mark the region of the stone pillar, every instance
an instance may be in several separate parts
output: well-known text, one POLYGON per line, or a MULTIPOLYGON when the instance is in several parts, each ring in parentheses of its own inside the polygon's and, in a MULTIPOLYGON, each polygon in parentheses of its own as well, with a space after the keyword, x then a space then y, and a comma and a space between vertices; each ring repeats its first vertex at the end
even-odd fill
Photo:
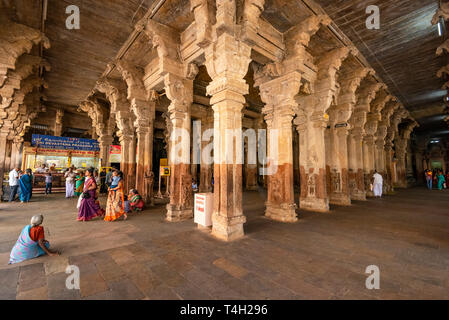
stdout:
MULTIPOLYGON (((54 131, 54 135, 56 136, 60 136, 62 135, 63 127, 63 122, 64 110, 62 109, 57 109, 56 111, 56 115, 54 131)), ((93 128, 93 132, 95 132, 95 128, 93 128)))
POLYGON ((366 135, 363 140, 363 151, 364 173, 364 179, 366 194, 367 197, 373 197, 374 195, 373 191, 370 190, 371 179, 374 173, 375 164, 374 163, 375 158, 374 149, 374 137, 371 135, 366 135))
POLYGON ((334 156, 336 161, 335 164, 336 171, 339 177, 334 177, 332 187, 332 191, 330 195, 330 203, 340 205, 350 205, 351 203, 348 179, 349 181, 348 173, 348 169, 349 165, 348 160, 348 148, 347 144, 348 138, 348 126, 343 126, 334 129, 335 134, 333 142, 336 148, 334 149, 335 153, 334 156))
POLYGON ((293 139, 293 169, 294 181, 294 185, 299 186, 300 184, 299 160, 299 136, 297 131, 293 129, 292 128, 293 132, 292 131, 293 139))
POLYGON ((324 131, 327 126, 327 120, 323 112, 312 112, 308 119, 302 116, 297 119, 297 128, 299 133, 300 149, 300 176, 301 181, 300 206, 301 209, 321 212, 329 212, 329 201, 326 186, 325 156, 324 131))
POLYGON ((385 158, 385 171, 384 184, 386 187, 386 193, 391 195, 394 191, 393 182, 393 158, 392 143, 388 140, 385 144, 384 148, 385 158))
MULTIPOLYGON (((415 185, 416 181, 416 179, 414 175, 413 166, 413 156, 411 146, 411 141, 409 138, 407 141, 406 163, 406 182, 408 187, 415 185)), ((443 171, 445 174, 445 163, 443 160, 443 171)))
POLYGON ((213 130, 214 124, 213 112, 208 113, 202 120, 201 123, 201 146, 200 173, 199 192, 203 193, 212 192, 213 188, 212 182, 213 166, 205 161, 210 155, 211 150, 207 147, 212 143, 213 147, 213 135, 211 136, 212 140, 203 141, 203 139, 205 132, 211 132, 208 130, 213 130))
MULTIPOLYGON (((205 48, 206 66, 212 80, 207 87, 207 94, 212 96, 210 102, 214 111, 214 206, 212 234, 221 239, 228 241, 244 236, 243 224, 247 221, 242 211, 242 145, 241 141, 242 119, 242 109, 245 102, 244 94, 248 94, 248 86, 244 79, 250 62, 251 48, 246 44, 238 40, 227 31, 217 36, 215 42, 205 48)), ((217 11, 217 20, 222 21, 225 7, 220 7, 220 12, 217 11)))
POLYGON ((421 149, 417 149, 415 152, 416 172, 417 183, 422 184, 425 182, 424 179, 424 174, 423 159, 424 161, 423 155, 425 151, 426 150, 421 149))
POLYGON ((169 164, 171 169, 170 182, 170 202, 167 206, 167 221, 179 221, 189 219, 193 217, 193 200, 192 181, 190 161, 190 147, 191 117, 190 112, 193 99, 193 81, 181 78, 171 74, 167 74, 164 80, 167 97, 171 102, 168 108, 168 112, 171 125, 170 149, 169 164))
POLYGON ((113 138, 112 135, 103 135, 99 138, 100 152, 101 166, 105 167, 109 167, 110 165, 110 157, 109 152, 110 146, 113 142, 113 138))
POLYGON ((295 97, 299 92, 301 84, 301 74, 295 71, 274 79, 260 84, 260 92, 262 100, 266 105, 262 111, 265 115, 265 120, 267 124, 267 152, 268 166, 267 170, 268 178, 268 190, 265 215, 272 219, 284 222, 293 222, 297 221, 296 206, 294 198, 293 175, 293 147, 292 122, 297 104, 295 97))
POLYGON ((10 168, 11 164, 11 161, 13 149, 13 141, 9 139, 7 139, 7 143, 6 147, 7 149, 5 154, 5 156, 6 154, 4 163, 5 171, 6 171, 10 168))
POLYGON ((387 193, 387 186, 386 179, 385 160, 384 141, 383 139, 381 140, 376 140, 375 145, 376 166, 375 167, 377 172, 382 175, 384 181, 383 184, 383 193, 387 193))
POLYGON ((395 140, 395 147, 397 162, 396 166, 397 174, 397 186, 401 188, 405 188, 407 186, 406 179, 406 165, 405 161, 406 153, 407 141, 401 137, 397 137, 395 140))
POLYGON ((124 186, 126 193, 129 189, 129 184, 128 184, 130 164, 130 155, 133 142, 134 136, 130 134, 120 134, 119 136, 121 147, 121 161, 120 168, 123 173, 124 185, 124 186))
POLYGON ((359 130, 353 129, 350 134, 348 139, 349 149, 349 167, 351 171, 349 178, 350 182, 350 195, 352 200, 366 200, 366 192, 364 180, 363 159, 363 138, 362 131, 359 127, 359 130))
POLYGON ((11 159, 10 167, 10 171, 11 170, 16 167, 20 168, 22 160, 22 155, 23 141, 24 141, 23 137, 17 136, 13 139, 11 159))
POLYGON ((284 222, 293 222, 297 221, 296 206, 294 199, 293 176, 292 121, 293 117, 292 106, 286 105, 282 106, 280 105, 272 109, 271 114, 267 114, 265 118, 267 125, 267 137, 268 141, 267 145, 268 157, 268 194, 265 215, 272 219, 284 222), (272 144, 277 144, 277 148, 272 146, 272 144))
POLYGON ((149 130, 148 123, 140 123, 137 121, 138 125, 136 129, 137 141, 137 152, 136 175, 136 189, 138 190, 142 197, 144 197, 145 183, 145 170, 144 165, 145 155, 147 151, 146 144, 147 143, 146 139, 149 130))
POLYGON ((131 189, 134 189, 136 186, 136 148, 137 144, 136 137, 134 134, 131 137, 130 146, 128 150, 129 154, 128 170, 127 171, 128 178, 127 179, 127 188, 126 192, 127 192, 131 189))
MULTIPOLYGON (((249 164, 247 160, 245 162, 245 189, 251 191, 257 191, 258 189, 257 178, 258 180, 258 170, 257 163, 255 164, 249 164)), ((245 144, 245 159, 248 159, 248 146, 249 145, 245 144)))
POLYGON ((152 120, 150 116, 149 128, 144 137, 145 144, 145 148, 146 152, 144 154, 143 166, 144 170, 144 190, 138 192, 142 192, 145 203, 152 205, 154 205, 153 191, 154 179, 155 176, 153 170, 153 147, 154 133, 154 129, 155 107, 150 112, 153 117, 152 120))
POLYGON ((0 199, 2 199, 3 193, 3 178, 6 170, 5 165, 6 154, 7 146, 7 138, 9 133, 8 130, 4 130, 4 128, 0 129, 0 199))

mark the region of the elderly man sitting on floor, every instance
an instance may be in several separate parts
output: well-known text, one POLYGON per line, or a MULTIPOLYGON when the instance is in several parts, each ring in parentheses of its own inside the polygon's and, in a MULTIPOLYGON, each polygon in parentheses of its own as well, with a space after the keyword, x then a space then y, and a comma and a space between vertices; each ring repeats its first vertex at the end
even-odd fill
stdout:
POLYGON ((49 242, 45 240, 44 229, 41 225, 43 222, 43 215, 36 215, 31 218, 30 225, 25 226, 20 235, 15 245, 12 249, 10 256, 9 264, 19 263, 25 260, 31 259, 46 254, 50 256, 58 255, 61 254, 57 251, 51 251, 49 242))

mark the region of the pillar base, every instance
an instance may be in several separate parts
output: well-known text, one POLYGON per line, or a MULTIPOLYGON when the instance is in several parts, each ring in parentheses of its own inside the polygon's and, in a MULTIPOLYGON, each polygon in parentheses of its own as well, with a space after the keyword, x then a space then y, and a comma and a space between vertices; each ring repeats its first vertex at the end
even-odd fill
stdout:
POLYGON ((218 214, 214 212, 212 218, 212 235, 219 239, 226 241, 232 241, 240 238, 244 236, 243 224, 246 222, 246 216, 242 215, 234 217, 225 217, 218 214))
POLYGON ((351 204, 351 199, 349 195, 341 193, 332 193, 329 200, 330 204, 337 205, 346 206, 350 206, 351 204))
POLYGON ((366 201, 366 192, 364 191, 356 190, 352 192, 350 198, 352 199, 350 200, 366 201))
POLYGON ((329 203, 328 199, 307 198, 300 198, 300 209, 316 212, 329 212, 329 203))
POLYGON ((288 203, 276 204, 268 203, 267 201, 266 205, 265 216, 273 220, 283 222, 294 222, 298 221, 297 215, 295 210, 296 208, 296 204, 294 203, 288 203))
POLYGON ((167 211, 166 220, 170 222, 176 222, 186 220, 193 218, 193 208, 184 208, 180 209, 175 206, 168 204, 167 203, 166 209, 167 207, 167 211))

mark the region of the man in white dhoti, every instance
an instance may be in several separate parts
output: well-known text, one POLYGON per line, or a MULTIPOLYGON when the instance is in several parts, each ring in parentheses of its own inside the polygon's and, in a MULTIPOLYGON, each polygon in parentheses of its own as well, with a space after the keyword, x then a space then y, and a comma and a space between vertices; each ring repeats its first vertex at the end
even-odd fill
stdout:
POLYGON ((66 198, 71 198, 75 196, 74 191, 75 186, 75 182, 74 179, 76 175, 73 171, 72 168, 69 168, 64 175, 66 180, 66 198))
POLYGON ((380 175, 376 170, 373 176, 374 180, 373 184, 373 188, 374 196, 376 197, 380 197, 382 196, 383 184, 383 180, 382 175, 380 175))

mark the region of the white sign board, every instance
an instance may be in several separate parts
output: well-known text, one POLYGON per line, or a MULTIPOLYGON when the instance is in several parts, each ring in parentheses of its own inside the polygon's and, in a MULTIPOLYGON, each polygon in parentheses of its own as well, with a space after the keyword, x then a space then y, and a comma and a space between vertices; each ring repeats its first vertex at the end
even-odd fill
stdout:
POLYGON ((213 210, 213 193, 196 193, 194 200, 194 222, 198 224, 203 226, 208 227, 212 225, 212 220, 211 218, 213 210))

